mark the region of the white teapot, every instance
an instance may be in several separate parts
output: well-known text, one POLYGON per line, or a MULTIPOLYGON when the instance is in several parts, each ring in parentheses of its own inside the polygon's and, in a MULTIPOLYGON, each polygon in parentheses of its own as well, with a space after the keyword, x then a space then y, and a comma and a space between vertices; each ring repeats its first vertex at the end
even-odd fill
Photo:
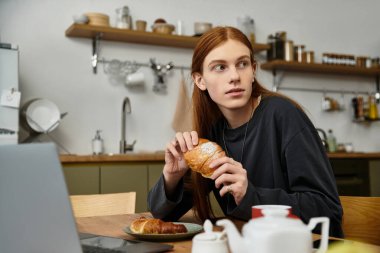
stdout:
POLYGON ((223 226, 228 238, 228 242, 232 253, 247 253, 251 252, 258 253, 313 253, 312 242, 312 231, 318 223, 322 223, 321 243, 317 253, 323 253, 327 251, 328 236, 329 230, 329 219, 326 217, 311 218, 309 224, 305 225, 300 219, 288 218, 289 210, 269 209, 262 209, 264 217, 252 219, 242 227, 242 237, 232 222, 226 219, 217 221, 216 225, 223 226))
POLYGON ((213 226, 210 220, 206 220, 203 227, 205 232, 197 235, 193 238, 192 249, 192 253, 227 253, 229 252, 227 242, 226 234, 223 232, 213 232, 212 227, 213 229, 213 226))

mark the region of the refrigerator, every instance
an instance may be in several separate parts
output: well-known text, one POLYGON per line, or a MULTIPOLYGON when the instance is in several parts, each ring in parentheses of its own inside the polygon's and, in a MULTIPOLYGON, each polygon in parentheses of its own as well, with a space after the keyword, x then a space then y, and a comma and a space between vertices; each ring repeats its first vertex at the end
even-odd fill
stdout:
POLYGON ((17 47, 9 44, 0 43, 0 145, 9 144, 18 144, 19 122, 19 111, 21 94, 19 90, 19 52, 17 47))

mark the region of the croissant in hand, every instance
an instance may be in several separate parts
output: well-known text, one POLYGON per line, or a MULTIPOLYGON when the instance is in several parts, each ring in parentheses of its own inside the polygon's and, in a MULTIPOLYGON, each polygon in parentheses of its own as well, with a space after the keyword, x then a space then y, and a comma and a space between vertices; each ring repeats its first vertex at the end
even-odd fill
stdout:
POLYGON ((185 233, 187 232, 187 228, 182 224, 175 224, 172 222, 165 222, 159 219, 140 217, 140 218, 135 220, 131 223, 130 228, 133 233, 144 234, 168 234, 185 233))
POLYGON ((212 161, 218 158, 226 156, 224 151, 222 149, 217 143, 209 141, 210 140, 200 138, 197 146, 193 147, 195 148, 184 153, 184 157, 186 162, 191 169, 196 172, 201 173, 203 177, 209 178, 213 173, 215 169, 209 166, 212 161))

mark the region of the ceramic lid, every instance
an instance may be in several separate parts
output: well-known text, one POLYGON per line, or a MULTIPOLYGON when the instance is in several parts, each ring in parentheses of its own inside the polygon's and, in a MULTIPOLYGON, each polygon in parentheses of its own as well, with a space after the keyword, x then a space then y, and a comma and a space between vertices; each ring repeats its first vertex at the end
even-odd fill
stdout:
POLYGON ((205 241, 216 241, 220 239, 222 233, 218 232, 213 232, 212 229, 213 226, 210 220, 206 220, 204 223, 203 227, 205 232, 199 234, 194 237, 194 240, 205 241))
POLYGON ((307 227, 300 219, 288 218, 287 216, 289 212, 289 210, 272 209, 266 209, 262 210, 264 217, 258 218, 250 221, 249 227, 250 229, 254 228, 267 229, 286 229, 290 228, 303 230, 308 228, 307 227))

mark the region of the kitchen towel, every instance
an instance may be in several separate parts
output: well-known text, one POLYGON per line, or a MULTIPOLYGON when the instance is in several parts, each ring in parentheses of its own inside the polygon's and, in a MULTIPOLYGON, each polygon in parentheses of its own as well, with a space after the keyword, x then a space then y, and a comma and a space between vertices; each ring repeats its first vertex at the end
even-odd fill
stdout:
POLYGON ((180 83, 179 91, 176 108, 172 122, 172 127, 175 132, 179 132, 190 131, 192 130, 192 118, 191 103, 190 99, 188 95, 188 91, 186 85, 185 77, 182 75, 180 83))

